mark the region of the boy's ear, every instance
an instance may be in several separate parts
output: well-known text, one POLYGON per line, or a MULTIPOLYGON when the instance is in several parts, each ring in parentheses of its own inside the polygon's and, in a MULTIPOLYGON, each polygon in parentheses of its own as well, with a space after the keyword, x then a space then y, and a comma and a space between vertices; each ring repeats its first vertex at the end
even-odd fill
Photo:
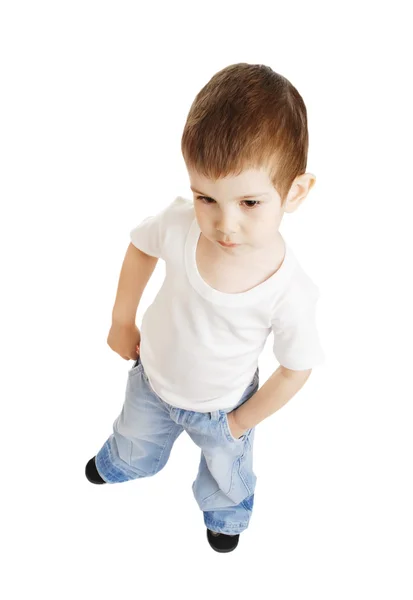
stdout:
POLYGON ((284 212, 291 213, 295 211, 300 205, 304 200, 315 183, 316 179, 315 175, 308 173, 304 173, 296 178, 293 183, 288 194, 285 204, 284 208, 284 212))

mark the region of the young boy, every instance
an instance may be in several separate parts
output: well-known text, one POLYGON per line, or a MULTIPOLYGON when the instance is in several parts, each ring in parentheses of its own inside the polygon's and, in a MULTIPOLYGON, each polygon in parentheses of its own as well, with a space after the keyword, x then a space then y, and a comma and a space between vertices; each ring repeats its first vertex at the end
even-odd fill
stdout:
POLYGON ((304 386, 314 366, 325 361, 316 326, 317 287, 306 274, 278 230, 283 216, 296 210, 315 182, 315 176, 305 172, 308 147, 307 115, 303 99, 289 81, 266 66, 242 63, 229 66, 216 74, 195 97, 182 136, 182 151, 194 196, 193 201, 178 197, 158 214, 145 219, 131 231, 131 239, 121 271, 107 344, 125 359, 137 360, 129 372, 124 405, 104 446, 86 465, 86 477, 93 483, 117 483, 154 475, 165 466, 176 438, 185 430, 201 450, 199 471, 191 489, 203 514, 209 543, 217 552, 229 552, 237 546, 240 533, 248 527, 253 507, 256 477, 251 466, 255 426, 283 406, 304 386), (136 312, 143 291, 160 257, 165 261, 166 275, 163 285, 142 319, 141 333, 135 324, 136 312), (280 365, 259 390, 258 358, 271 331, 274 336, 273 351, 280 365))

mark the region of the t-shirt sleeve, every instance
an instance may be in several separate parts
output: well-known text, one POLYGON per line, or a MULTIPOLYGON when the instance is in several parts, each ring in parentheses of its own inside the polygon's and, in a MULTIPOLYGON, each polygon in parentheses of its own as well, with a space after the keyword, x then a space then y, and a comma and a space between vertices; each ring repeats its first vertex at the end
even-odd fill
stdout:
POLYGON ((144 219, 130 231, 130 239, 133 245, 145 253, 151 256, 164 259, 163 252, 166 232, 167 230, 168 218, 170 218, 171 211, 175 202, 174 202, 155 215, 149 216, 144 219))
POLYGON ((306 297, 294 302, 286 303, 287 307, 283 314, 273 318, 272 323, 272 329, 274 336, 273 352, 280 365, 292 370, 305 370, 310 369, 325 362, 325 355, 320 342, 317 324, 317 304, 319 296, 318 289, 315 285, 310 294, 306 297))
POLYGON ((188 207, 193 205, 184 198, 179 196, 162 210, 156 214, 145 218, 136 226, 130 232, 130 239, 133 245, 148 255, 166 260, 166 256, 170 250, 172 245, 176 240, 176 236, 181 234, 185 225, 185 217, 188 207))
POLYGON ((160 258, 162 255, 162 224, 160 215, 154 215, 146 218, 139 224, 130 231, 130 239, 133 245, 143 252, 151 256, 160 258))

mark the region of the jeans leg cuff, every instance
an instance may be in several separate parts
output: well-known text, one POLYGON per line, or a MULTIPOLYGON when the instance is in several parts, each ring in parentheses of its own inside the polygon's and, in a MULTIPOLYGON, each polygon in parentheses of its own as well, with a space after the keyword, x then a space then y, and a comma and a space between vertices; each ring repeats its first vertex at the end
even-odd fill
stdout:
POLYGON ((112 454, 109 440, 107 440, 96 456, 95 462, 96 464, 96 468, 101 477, 108 483, 116 483, 128 481, 135 478, 134 476, 119 468, 114 462, 114 458, 112 454))
POLYGON ((248 523, 243 522, 238 524, 226 524, 221 521, 214 521, 204 517, 204 522, 207 528, 214 532, 221 533, 228 535, 237 535, 242 533, 248 527, 248 523))

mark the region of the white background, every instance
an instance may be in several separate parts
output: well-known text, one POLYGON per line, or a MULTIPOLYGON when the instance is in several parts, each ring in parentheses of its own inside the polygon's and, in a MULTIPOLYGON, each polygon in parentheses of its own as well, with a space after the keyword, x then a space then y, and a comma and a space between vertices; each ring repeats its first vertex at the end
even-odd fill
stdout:
MULTIPOLYGON (((406 2, 287 3, 82 1, 24 2, 2 1, 0 15, 1 322, 1 483, 4 598, 165 598, 276 598, 281 600, 395 598, 413 598, 412 567, 412 334, 412 156, 411 31, 406 2), (93 486, 84 477, 84 465, 103 445, 121 408, 130 362, 121 359, 106 343, 119 274, 132 227, 169 204, 178 194, 192 198, 179 144, 188 109, 198 91, 219 69, 236 62, 264 63, 288 78, 302 95, 308 109, 310 146, 307 168, 318 180, 298 212, 285 216, 280 229, 309 275, 321 290, 317 319, 327 363, 316 369, 303 389, 285 406, 257 427, 254 464, 258 480, 253 518, 234 553, 217 554, 208 546, 202 516, 190 489, 199 463, 199 450, 185 434, 177 440, 166 468, 153 478, 116 485, 93 486)), ((137 325, 163 282, 164 263, 160 260, 138 308, 137 325)), ((260 359, 260 385, 276 368, 271 336, 260 359)))

